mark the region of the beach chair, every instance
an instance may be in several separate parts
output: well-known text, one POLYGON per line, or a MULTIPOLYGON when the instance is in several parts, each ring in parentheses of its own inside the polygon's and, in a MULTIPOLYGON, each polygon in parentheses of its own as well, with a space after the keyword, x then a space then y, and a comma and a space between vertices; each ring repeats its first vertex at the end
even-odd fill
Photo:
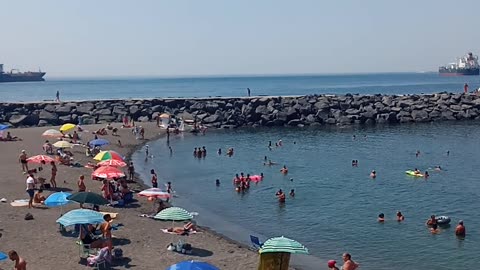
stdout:
POLYGON ((90 255, 87 259, 87 263, 88 265, 94 267, 92 268, 96 270, 105 269, 109 269, 110 264, 112 259, 108 246, 104 248, 100 249, 98 253, 95 255, 90 255))
POLYGON ((258 237, 251 235, 250 234, 250 238, 252 245, 252 247, 256 250, 260 249, 263 245, 263 243, 261 243, 258 237))
POLYGON ((97 249, 92 249, 89 244, 83 244, 83 242, 81 241, 76 241, 76 244, 79 245, 79 257, 82 258, 87 258, 91 255, 93 255, 97 253, 97 249))

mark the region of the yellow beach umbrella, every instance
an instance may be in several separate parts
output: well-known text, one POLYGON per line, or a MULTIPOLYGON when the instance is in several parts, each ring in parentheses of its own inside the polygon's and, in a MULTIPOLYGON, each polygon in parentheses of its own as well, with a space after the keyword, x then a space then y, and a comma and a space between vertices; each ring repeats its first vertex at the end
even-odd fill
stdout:
POLYGON ((58 148, 69 148, 73 147, 73 144, 72 144, 67 141, 58 141, 52 145, 58 148))
POLYGON ((75 128, 77 126, 74 124, 68 123, 66 124, 65 124, 60 127, 60 131, 65 132, 67 132, 75 128))

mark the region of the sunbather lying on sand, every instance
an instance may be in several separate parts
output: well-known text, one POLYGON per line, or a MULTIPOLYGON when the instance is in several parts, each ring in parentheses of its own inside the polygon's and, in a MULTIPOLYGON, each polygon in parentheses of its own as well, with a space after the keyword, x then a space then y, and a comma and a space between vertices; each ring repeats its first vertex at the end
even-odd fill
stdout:
POLYGON ((178 227, 168 228, 167 231, 169 232, 173 232, 177 234, 182 234, 191 232, 196 231, 196 226, 194 223, 190 222, 189 222, 182 227, 178 227))

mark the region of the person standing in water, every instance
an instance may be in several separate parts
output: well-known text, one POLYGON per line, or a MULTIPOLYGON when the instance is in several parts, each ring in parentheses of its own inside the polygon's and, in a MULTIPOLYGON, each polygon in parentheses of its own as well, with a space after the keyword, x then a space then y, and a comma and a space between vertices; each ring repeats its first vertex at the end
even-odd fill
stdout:
POLYGON ((344 253, 342 256, 342 258, 344 262, 342 269, 345 270, 354 270, 358 268, 359 266, 360 265, 356 263, 351 259, 351 255, 348 253, 344 253))
POLYGON ((285 203, 286 198, 285 194, 282 190, 281 188, 276 194, 277 197, 279 202, 281 203, 285 203))
POLYGON ((456 227, 455 231, 455 235, 461 237, 465 237, 466 233, 466 231, 463 221, 464 220, 460 220, 457 226, 456 227))

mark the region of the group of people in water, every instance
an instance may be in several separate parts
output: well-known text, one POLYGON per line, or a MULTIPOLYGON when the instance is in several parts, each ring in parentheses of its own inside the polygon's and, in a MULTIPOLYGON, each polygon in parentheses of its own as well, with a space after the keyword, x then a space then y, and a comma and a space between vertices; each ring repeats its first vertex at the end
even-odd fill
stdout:
POLYGON ((193 156, 197 158, 205 158, 207 154, 207 151, 205 146, 201 147, 195 147, 193 152, 193 156))
MULTIPOLYGON (((262 172, 260 175, 250 176, 250 174, 245 175, 242 171, 239 176, 237 173, 233 179, 233 184, 237 192, 245 191, 249 189, 250 187, 250 183, 253 182, 257 183, 262 180, 263 180, 264 176, 262 172)), ((217 181, 216 184, 219 185, 219 181, 217 181)))

